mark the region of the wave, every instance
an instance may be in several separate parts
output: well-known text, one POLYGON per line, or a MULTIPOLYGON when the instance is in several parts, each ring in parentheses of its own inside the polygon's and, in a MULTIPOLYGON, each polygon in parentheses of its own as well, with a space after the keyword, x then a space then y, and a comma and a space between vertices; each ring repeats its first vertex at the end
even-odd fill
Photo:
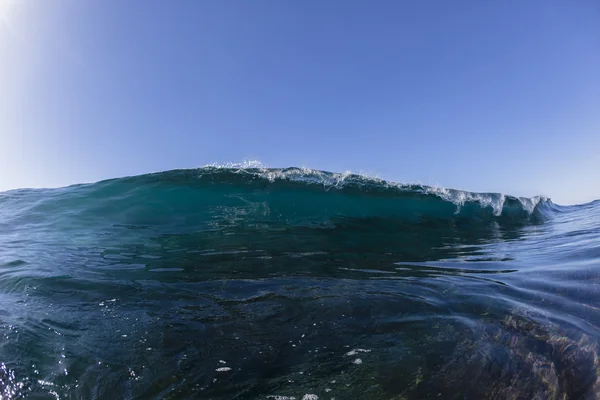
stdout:
POLYGON ((360 218, 370 217, 412 220, 443 219, 470 219, 482 221, 521 222, 540 221, 559 209, 551 200, 540 196, 530 198, 518 197, 497 193, 478 193, 423 185, 398 183, 349 172, 339 173, 303 168, 265 168, 258 164, 211 165, 195 169, 183 169, 107 180, 91 184, 84 184, 58 189, 5 191, 0 197, 0 204, 6 212, 9 202, 23 210, 42 207, 44 212, 66 211, 70 214, 92 211, 106 216, 123 214, 128 210, 145 210, 145 214, 166 215, 199 213, 203 208, 238 209, 248 220, 257 217, 291 222, 325 220, 341 216, 360 218), (41 195, 40 200, 36 200, 36 195, 41 195))
MULTIPOLYGON (((304 185, 308 188, 315 186, 321 188, 325 191, 339 191, 343 193, 354 194, 360 193, 374 197, 387 195, 398 199, 410 199, 419 201, 436 200, 451 204, 454 209, 453 216, 481 211, 490 211, 496 217, 510 215, 531 216, 537 213, 546 213, 559 209, 550 199, 543 196, 535 196, 530 198, 512 196, 499 193, 481 193, 417 184, 408 184, 395 182, 368 175, 352 173, 348 171, 343 173, 330 172, 306 168, 291 167, 287 168, 266 168, 258 162, 251 161, 240 164, 208 165, 197 170, 179 170, 183 173, 198 173, 198 180, 208 175, 212 178, 222 179, 223 183, 230 182, 240 182, 234 175, 240 175, 247 179, 247 184, 261 184, 257 181, 265 180, 276 186, 281 186, 298 184, 304 185)), ((400 210, 405 204, 398 204, 400 210)))

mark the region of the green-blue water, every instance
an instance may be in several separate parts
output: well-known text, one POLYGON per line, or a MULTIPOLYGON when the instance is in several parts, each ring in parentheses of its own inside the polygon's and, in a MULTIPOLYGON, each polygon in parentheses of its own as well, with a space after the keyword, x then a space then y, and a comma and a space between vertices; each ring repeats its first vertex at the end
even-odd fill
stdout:
POLYGON ((209 168, 181 170, 48 190, 18 190, 0 193, 0 399, 8 399, 360 399, 588 399, 600 397, 598 344, 600 319, 600 202, 561 208, 544 198, 522 199, 496 194, 480 194, 392 183, 374 179, 291 168, 283 170, 209 168))

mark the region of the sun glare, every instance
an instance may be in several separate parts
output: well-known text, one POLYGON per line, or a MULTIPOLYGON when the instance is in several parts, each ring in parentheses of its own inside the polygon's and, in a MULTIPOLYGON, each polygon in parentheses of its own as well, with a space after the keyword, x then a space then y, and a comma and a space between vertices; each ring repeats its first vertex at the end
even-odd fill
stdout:
POLYGON ((10 24, 11 15, 18 4, 21 0, 0 0, 0 24, 10 24))

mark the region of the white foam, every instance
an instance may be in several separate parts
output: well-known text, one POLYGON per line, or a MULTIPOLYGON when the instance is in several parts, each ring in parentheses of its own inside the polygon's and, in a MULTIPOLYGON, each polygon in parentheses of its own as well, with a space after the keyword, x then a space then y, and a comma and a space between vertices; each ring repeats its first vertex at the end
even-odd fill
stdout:
POLYGON ((323 185, 326 188, 338 188, 343 187, 345 180, 352 174, 349 170, 343 173, 326 173, 322 171, 314 170, 306 168, 302 168, 298 169, 294 168, 285 170, 275 169, 261 171, 260 176, 271 182, 278 180, 283 180, 313 184, 323 185))
POLYGON ((267 167, 258 160, 244 160, 241 162, 213 163, 202 166, 204 168, 211 167, 209 168, 224 169, 239 169, 237 170, 244 169, 266 169, 267 167))
POLYGON ((446 201, 453 203, 457 206, 456 213, 458 214, 464 205, 469 202, 478 202, 482 208, 489 207, 493 208, 493 213, 497 216, 501 215, 506 198, 504 194, 473 193, 464 191, 431 186, 423 186, 423 192, 427 194, 431 194, 439 197, 446 201))
POLYGON ((358 349, 354 349, 346 353, 346 356, 352 356, 357 355, 357 354, 362 352, 363 353, 368 353, 372 351, 368 349, 356 348, 358 349))
POLYGON ((522 206, 527 212, 531 214, 535 209, 535 208, 539 203, 543 201, 547 201, 546 197, 540 196, 535 196, 531 198, 521 197, 518 198, 522 206))

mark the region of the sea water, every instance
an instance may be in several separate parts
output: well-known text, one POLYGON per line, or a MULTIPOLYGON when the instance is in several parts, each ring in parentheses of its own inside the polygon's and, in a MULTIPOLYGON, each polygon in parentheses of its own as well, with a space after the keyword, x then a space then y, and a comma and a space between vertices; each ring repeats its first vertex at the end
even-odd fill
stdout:
POLYGON ((57 189, 17 190, 0 193, 0 399, 453 399, 596 399, 600 392, 598 345, 600 321, 600 202, 564 207, 543 198, 524 198, 393 183, 369 177, 293 168, 283 169, 208 167, 109 180, 57 189))

